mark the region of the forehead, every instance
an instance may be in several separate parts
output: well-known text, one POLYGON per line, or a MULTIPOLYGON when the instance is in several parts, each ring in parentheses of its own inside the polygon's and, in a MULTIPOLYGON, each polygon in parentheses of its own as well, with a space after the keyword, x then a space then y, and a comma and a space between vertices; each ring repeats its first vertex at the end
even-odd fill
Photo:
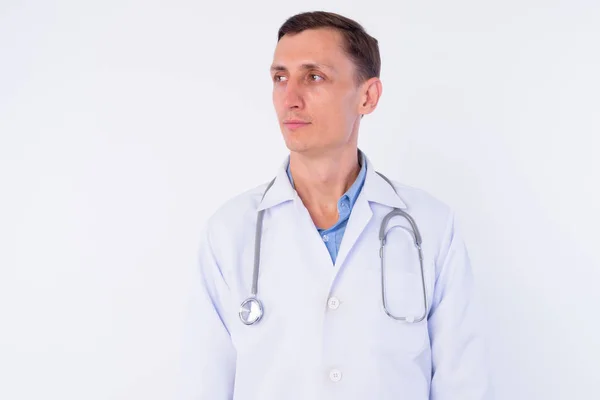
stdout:
POLYGON ((305 63, 312 63, 332 66, 336 69, 351 68, 352 64, 345 52, 343 48, 343 38, 340 33, 332 29, 324 28, 306 30, 297 34, 288 34, 283 36, 278 43, 275 49, 273 60, 273 65, 283 66, 289 69, 295 68, 305 63))

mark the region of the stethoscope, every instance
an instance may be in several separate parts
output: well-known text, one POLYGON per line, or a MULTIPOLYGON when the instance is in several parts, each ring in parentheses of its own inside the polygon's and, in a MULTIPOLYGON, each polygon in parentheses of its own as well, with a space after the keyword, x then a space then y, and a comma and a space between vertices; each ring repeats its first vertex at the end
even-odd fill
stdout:
MULTIPOLYGON (((394 320, 410 323, 415 323, 420 322, 426 317, 427 311, 427 302, 422 253, 422 239, 414 219, 407 213, 398 208, 394 208, 383 219, 380 226, 379 237, 381 245, 379 253, 381 261, 381 289, 383 308, 386 314, 394 320), (396 316, 388 310, 386 296, 385 273, 385 252, 386 238, 387 234, 386 229, 390 219, 396 216, 400 216, 405 218, 409 223, 412 229, 412 234, 419 258, 423 299, 423 313, 420 317, 410 316, 396 316)), ((258 277, 260 262, 260 248, 262 236, 262 230, 264 210, 259 210, 257 218, 255 241, 254 265, 251 292, 250 296, 241 303, 239 314, 241 322, 246 325, 253 325, 260 321, 264 314, 264 308, 262 302, 257 298, 258 286, 258 277)), ((381 173, 377 172, 394 190, 398 194, 390 180, 381 173)), ((262 199, 275 181, 274 178, 268 185, 263 194, 262 199)))

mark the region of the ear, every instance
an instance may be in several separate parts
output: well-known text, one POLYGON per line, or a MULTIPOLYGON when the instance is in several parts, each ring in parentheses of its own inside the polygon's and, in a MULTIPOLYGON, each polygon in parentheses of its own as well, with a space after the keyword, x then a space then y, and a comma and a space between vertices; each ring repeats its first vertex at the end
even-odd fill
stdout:
POLYGON ((377 105, 382 94, 382 84, 380 79, 376 77, 373 77, 364 82, 361 86, 362 93, 358 111, 362 115, 369 114, 373 112, 377 106, 377 105))

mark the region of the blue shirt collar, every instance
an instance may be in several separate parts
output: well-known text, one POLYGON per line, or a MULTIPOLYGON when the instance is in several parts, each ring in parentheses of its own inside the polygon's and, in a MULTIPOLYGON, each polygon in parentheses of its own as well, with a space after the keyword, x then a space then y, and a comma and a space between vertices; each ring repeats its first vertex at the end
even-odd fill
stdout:
MULTIPOLYGON (((338 202, 340 205, 346 198, 349 202, 349 208, 352 209, 361 190, 365 180, 366 174, 366 161, 363 153, 359 149, 359 161, 361 168, 357 177, 355 181, 347 191, 342 196, 338 202)), ((286 170, 289 179, 292 186, 295 190, 295 188, 293 180, 290 169, 289 158, 288 159, 288 164, 286 170)))

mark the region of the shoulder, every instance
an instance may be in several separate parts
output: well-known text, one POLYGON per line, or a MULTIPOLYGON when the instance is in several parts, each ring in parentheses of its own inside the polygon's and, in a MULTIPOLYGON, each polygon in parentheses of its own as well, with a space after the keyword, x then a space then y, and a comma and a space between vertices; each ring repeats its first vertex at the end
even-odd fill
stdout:
POLYGON ((434 259, 437 259, 451 240, 454 234, 455 214, 451 206, 445 202, 424 189, 407 185, 397 181, 391 181, 399 196, 407 206, 405 210, 414 220, 423 237, 424 245, 427 249, 435 254, 434 259))
POLYGON ((206 221, 204 226, 207 234, 214 240, 229 238, 236 234, 241 234, 243 230, 249 226, 254 224, 256 220, 256 212, 264 192, 268 185, 267 181, 230 198, 215 209, 206 221))
POLYGON ((407 211, 422 214, 427 214, 431 220, 446 222, 452 211, 451 207, 445 202, 424 189, 404 184, 395 180, 391 180, 391 181, 399 196, 407 206, 407 211))

